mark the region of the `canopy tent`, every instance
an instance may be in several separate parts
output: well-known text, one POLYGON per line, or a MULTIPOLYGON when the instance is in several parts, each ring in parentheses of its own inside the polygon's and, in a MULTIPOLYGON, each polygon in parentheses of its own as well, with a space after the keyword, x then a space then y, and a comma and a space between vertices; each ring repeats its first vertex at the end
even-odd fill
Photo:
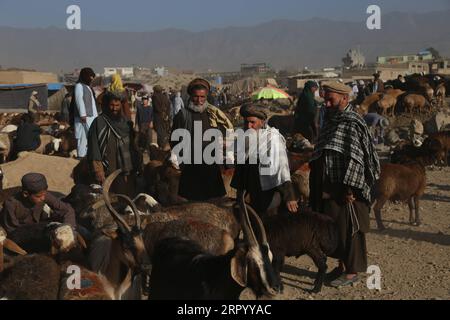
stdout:
POLYGON ((53 111, 60 112, 61 110, 62 103, 65 97, 69 91, 63 86, 60 90, 55 93, 50 97, 48 99, 48 109, 49 111, 53 111))
POLYGON ((48 91, 47 84, 15 84, 13 85, 0 85, 0 112, 25 112, 28 110, 28 106, 30 98, 33 92, 34 91, 38 92, 37 97, 42 107, 45 111, 47 106, 48 91))
POLYGON ((270 100, 285 99, 289 99, 290 97, 287 93, 280 89, 274 87, 268 86, 270 87, 265 87, 258 90, 252 93, 252 99, 253 101, 257 101, 263 99, 270 100))

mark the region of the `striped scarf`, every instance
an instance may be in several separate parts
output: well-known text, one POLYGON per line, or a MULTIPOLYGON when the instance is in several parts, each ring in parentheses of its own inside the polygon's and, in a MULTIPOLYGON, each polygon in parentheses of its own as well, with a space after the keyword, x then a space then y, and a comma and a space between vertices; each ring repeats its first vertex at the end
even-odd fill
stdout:
POLYGON ((328 118, 320 135, 318 144, 312 160, 318 159, 325 154, 325 170, 332 183, 342 183, 348 186, 362 190, 363 195, 366 200, 371 201, 370 190, 379 177, 380 171, 380 166, 378 156, 374 148, 368 128, 363 119, 356 113, 352 111, 347 111, 334 114, 328 118))

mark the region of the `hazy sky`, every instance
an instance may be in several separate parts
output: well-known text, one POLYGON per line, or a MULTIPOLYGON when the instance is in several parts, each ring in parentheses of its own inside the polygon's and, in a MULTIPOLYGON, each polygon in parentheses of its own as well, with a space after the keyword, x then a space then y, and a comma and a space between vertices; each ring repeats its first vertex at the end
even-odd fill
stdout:
POLYGON ((369 4, 376 4, 380 6, 383 14, 394 11, 411 12, 426 12, 450 9, 450 0, 305 0, 129 0, 83 0, 79 1, 61 0, 0 0, 0 25, 25 28, 56 26, 54 27, 65 28, 67 16, 66 9, 68 5, 75 4, 80 5, 82 12, 82 29, 89 30, 151 31, 169 28, 178 28, 195 31, 231 26, 247 26, 278 19, 286 19, 303 20, 314 17, 331 18, 337 20, 354 20, 361 21, 367 18, 366 10, 369 4))

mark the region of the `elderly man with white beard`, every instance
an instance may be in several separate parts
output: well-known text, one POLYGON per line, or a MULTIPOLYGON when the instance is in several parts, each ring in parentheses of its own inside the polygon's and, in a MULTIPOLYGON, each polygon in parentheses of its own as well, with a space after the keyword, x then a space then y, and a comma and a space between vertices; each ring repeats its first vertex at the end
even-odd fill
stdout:
POLYGON ((251 206, 257 211, 260 216, 265 216, 275 214, 280 210, 283 211, 287 210, 291 213, 297 213, 299 206, 293 190, 286 147, 285 140, 278 130, 267 125, 267 107, 254 104, 248 104, 241 107, 240 112, 245 121, 245 127, 246 133, 249 137, 249 141, 245 142, 245 151, 240 148, 238 150, 237 158, 245 156, 245 163, 239 160, 230 186, 237 190, 238 198, 245 190, 248 194, 251 206))
MULTIPOLYGON (((172 148, 176 147, 179 141, 175 141, 176 131, 185 130, 190 141, 189 148, 191 152, 188 163, 180 163, 181 175, 179 189, 179 195, 182 197, 192 201, 204 201, 225 196, 226 192, 223 181, 219 164, 215 163, 211 164, 207 164, 203 158, 203 153, 206 147, 211 144, 211 141, 204 141, 203 137, 205 132, 210 129, 218 129, 223 136, 227 135, 225 131, 233 129, 233 125, 223 112, 206 101, 210 90, 210 85, 205 79, 194 79, 188 87, 188 93, 190 98, 186 108, 182 108, 175 117, 173 123, 171 144, 172 148), (201 153, 201 157, 195 157, 196 152, 201 153), (201 130, 195 130, 193 129, 201 126, 201 130), (202 146, 198 145, 201 140, 202 146)), ((179 143, 186 143, 184 140, 179 143)))

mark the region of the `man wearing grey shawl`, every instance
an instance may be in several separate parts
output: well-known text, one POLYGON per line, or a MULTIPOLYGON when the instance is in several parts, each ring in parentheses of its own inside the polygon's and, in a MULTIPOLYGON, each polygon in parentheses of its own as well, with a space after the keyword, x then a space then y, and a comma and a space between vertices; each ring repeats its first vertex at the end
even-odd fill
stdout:
POLYGON ((323 128, 311 163, 310 186, 310 203, 313 210, 330 216, 336 223, 338 234, 338 249, 333 257, 340 259, 340 265, 329 276, 335 279, 330 284, 335 287, 347 286, 358 281, 358 272, 367 272, 367 254, 365 234, 369 231, 369 218, 371 198, 371 190, 380 174, 380 164, 368 128, 361 116, 351 110, 349 100, 350 88, 341 83, 335 82, 328 82, 323 85, 326 111, 323 128))
POLYGON ((245 144, 245 150, 237 148, 237 158, 238 164, 232 181, 231 186, 237 190, 239 196, 242 192, 247 191, 250 198, 250 204, 260 215, 264 216, 273 210, 277 211, 283 202, 287 209, 292 213, 296 213, 298 209, 298 205, 293 191, 285 142, 283 137, 278 130, 270 127, 266 124, 267 116, 266 107, 249 104, 242 107, 240 112, 245 121, 245 125, 246 133, 249 137, 249 141, 252 141, 251 135, 257 138, 256 143, 250 142, 245 144), (242 164, 239 158, 244 154, 245 158, 245 164, 242 164))
POLYGON ((107 92, 104 97, 103 106, 103 113, 95 119, 89 131, 88 142, 88 152, 87 157, 96 182, 102 186, 107 176, 119 169, 125 173, 111 186, 113 192, 134 196, 134 177, 133 173, 138 169, 138 158, 134 143, 134 132, 131 122, 127 121, 123 113, 123 105, 125 97, 119 93, 107 92))

